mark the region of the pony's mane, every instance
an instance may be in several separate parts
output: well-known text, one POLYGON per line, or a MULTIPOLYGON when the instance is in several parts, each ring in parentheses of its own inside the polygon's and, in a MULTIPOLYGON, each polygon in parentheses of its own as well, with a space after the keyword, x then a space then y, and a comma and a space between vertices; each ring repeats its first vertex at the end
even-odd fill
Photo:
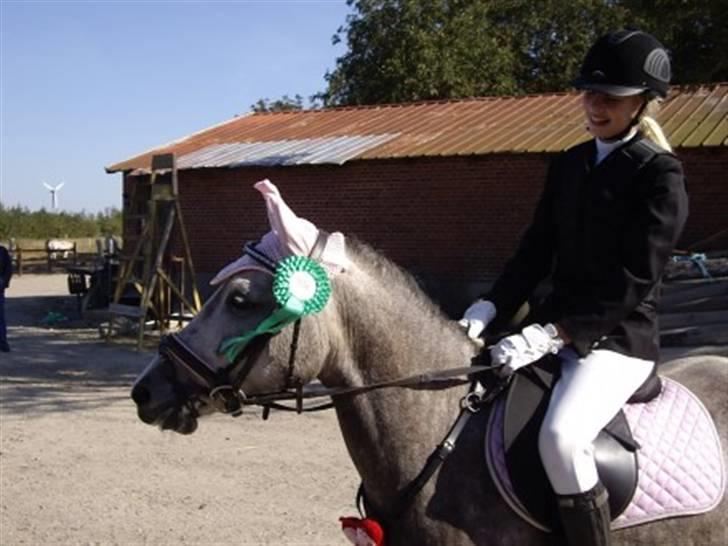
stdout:
POLYGON ((442 310, 424 291, 413 275, 374 249, 370 245, 350 236, 347 236, 347 253, 352 261, 359 267, 381 282, 384 287, 391 288, 399 288, 409 304, 417 308, 421 312, 440 317, 444 320, 449 320, 442 310))

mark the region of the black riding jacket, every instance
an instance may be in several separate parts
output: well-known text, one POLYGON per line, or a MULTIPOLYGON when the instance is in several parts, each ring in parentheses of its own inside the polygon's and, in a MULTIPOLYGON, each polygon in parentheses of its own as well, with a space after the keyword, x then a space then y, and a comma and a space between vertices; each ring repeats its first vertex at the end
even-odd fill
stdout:
POLYGON ((10 280, 12 276, 12 262, 9 254, 7 250, 4 246, 0 245, 0 291, 5 290, 9 286, 10 280))
POLYGON ((538 204, 531 224, 524 233, 518 249, 486 298, 495 304, 499 317, 508 318, 529 298, 540 281, 550 275, 553 288, 546 300, 535 309, 531 321, 559 323, 571 339, 574 348, 582 357, 595 348, 608 349, 639 358, 657 361, 659 348, 656 308, 663 271, 683 229, 688 213, 688 201, 681 164, 675 156, 638 134, 595 166, 596 144, 594 140, 576 146, 557 156, 551 163, 543 193, 538 204))

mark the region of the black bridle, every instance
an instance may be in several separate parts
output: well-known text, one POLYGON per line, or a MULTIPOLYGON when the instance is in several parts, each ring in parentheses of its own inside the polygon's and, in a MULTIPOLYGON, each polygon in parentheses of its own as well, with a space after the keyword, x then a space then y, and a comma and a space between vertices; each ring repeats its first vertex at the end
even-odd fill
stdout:
MULTIPOLYGON (((279 406, 275 401, 295 399, 297 413, 303 412, 303 381, 295 375, 295 359, 302 320, 300 318, 293 323, 293 335, 290 349, 287 378, 283 390, 250 397, 241 389, 244 382, 271 336, 270 334, 262 334, 254 337, 246 347, 234 360, 224 367, 215 367, 199 356, 176 334, 167 335, 160 341, 159 353, 193 376, 198 385, 207 391, 206 395, 212 405, 217 411, 237 417, 242 414, 243 405, 264 405, 264 417, 267 418, 270 407, 277 407, 281 409, 291 409, 284 406, 279 406)), ((255 244, 249 243, 244 246, 244 254, 250 257, 272 274, 276 272, 276 262, 256 248, 255 244)), ((325 231, 320 230, 318 237, 309 255, 310 259, 319 260, 322 254, 329 236, 325 231)), ((325 409, 323 406, 311 410, 325 409)))
MULTIPOLYGON (((303 404, 304 399, 355 395, 389 387, 398 387, 428 389, 445 389, 470 382, 470 376, 492 369, 492 366, 474 365, 453 369, 436 371, 362 386, 330 388, 315 386, 304 389, 304 382, 295 375, 295 360, 301 326, 301 318, 293 323, 293 332, 289 355, 287 377, 283 389, 274 392, 249 395, 242 390, 242 385, 254 366, 260 354, 272 336, 268 334, 257 335, 234 360, 225 366, 213 366, 194 352, 178 334, 171 334, 162 338, 159 349, 160 355, 168 359, 176 366, 186 371, 204 391, 211 404, 217 411, 237 417, 245 405, 258 405, 264 408, 263 418, 267 418, 270 408, 294 410, 298 413, 305 411, 316 411, 332 407, 331 403, 304 409, 303 404), (287 400, 295 400, 295 408, 289 408, 278 403, 287 400)), ((275 274, 276 262, 256 248, 255 244, 249 243, 244 246, 244 253, 270 272, 275 274)), ((313 260, 320 260, 329 234, 322 230, 309 255, 313 260)))
MULTIPOLYGON (((176 334, 165 335, 160 344, 160 354, 188 372, 206 392, 210 402, 217 411, 237 417, 245 405, 255 405, 264 407, 264 419, 271 408, 286 410, 294 409, 298 413, 305 411, 317 411, 332 407, 331 403, 304 409, 303 400, 328 397, 352 396, 391 387, 438 390, 450 388, 471 382, 470 377, 493 369, 500 366, 477 364, 484 356, 478 355, 470 366, 441 370, 360 386, 327 388, 322 386, 304 387, 303 381, 295 375, 295 359, 301 320, 295 322, 289 357, 287 379, 283 389, 275 392, 248 395, 241 388, 271 336, 266 334, 255 337, 235 361, 224 367, 215 368, 200 357, 176 334), (287 400, 295 400, 295 408, 289 408, 278 403, 287 400)), ((477 402, 470 393, 466 405, 471 406, 477 402)))
POLYGON ((262 335, 253 339, 246 349, 236 361, 224 367, 215 368, 200 357, 176 334, 171 334, 162 338, 159 349, 160 354, 193 377, 196 383, 205 390, 210 403, 217 411, 237 417, 242 414, 242 409, 245 404, 251 403, 241 387, 270 336, 262 335))
MULTIPOLYGON (((284 400, 295 400, 295 411, 302 413, 304 399, 327 397, 352 396, 384 388, 395 387, 426 389, 444 389, 470 383, 469 392, 461 399, 459 416, 443 440, 435 449, 420 472, 397 497, 390 515, 396 519, 411 506, 414 499, 455 447, 456 441, 470 417, 497 397, 508 386, 509 380, 495 380, 485 373, 501 366, 490 365, 487 351, 475 357, 469 366, 426 373, 357 387, 319 388, 304 390, 303 381, 295 375, 295 359, 301 325, 301 318, 294 322, 285 387, 280 391, 249 396, 242 389, 243 384, 270 339, 270 333, 255 336, 234 361, 223 367, 214 367, 201 358, 176 334, 165 336, 160 344, 160 354, 188 372, 206 392, 210 402, 217 411, 237 417, 242 414, 244 405, 258 405, 264 407, 263 418, 267 418, 271 407, 287 410, 293 409, 277 403, 284 400), (486 384, 486 389, 473 376, 480 376, 486 384)), ((256 249, 254 245, 247 244, 244 252, 271 272, 275 272, 275 262, 256 249)), ((327 234, 318 239, 310 257, 318 259, 326 241, 327 234)), ((362 483, 357 496, 357 503, 362 511, 366 496, 362 483)), ((330 403, 305 410, 315 411, 332 407, 330 403)))

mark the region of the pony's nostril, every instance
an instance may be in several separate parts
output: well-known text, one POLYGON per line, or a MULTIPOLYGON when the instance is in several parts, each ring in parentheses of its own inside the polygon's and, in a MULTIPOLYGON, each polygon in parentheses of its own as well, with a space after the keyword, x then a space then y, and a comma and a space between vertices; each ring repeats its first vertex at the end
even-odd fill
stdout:
POLYGON ((138 406, 142 406, 149 402, 150 398, 150 394, 148 390, 144 387, 140 385, 137 385, 132 388, 131 397, 138 406))

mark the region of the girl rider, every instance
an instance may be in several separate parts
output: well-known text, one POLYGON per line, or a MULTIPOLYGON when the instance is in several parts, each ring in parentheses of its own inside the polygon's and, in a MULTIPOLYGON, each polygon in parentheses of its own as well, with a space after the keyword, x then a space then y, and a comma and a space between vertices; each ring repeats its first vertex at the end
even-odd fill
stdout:
POLYGON ((654 37, 643 32, 622 30, 600 37, 588 52, 574 87, 584 91, 582 101, 587 128, 594 138, 557 156, 550 166, 544 190, 531 223, 522 238, 520 245, 489 293, 467 309, 462 322, 471 337, 477 337, 496 315, 507 321, 528 298, 542 279, 550 276, 553 289, 520 333, 504 338, 490 349, 494 363, 503 364, 503 373, 512 373, 550 353, 556 353, 562 369, 539 435, 539 452, 555 493, 567 541, 571 546, 608 545, 610 518, 607 494, 597 474, 591 442, 634 392, 653 374, 658 357, 657 300, 663 270, 686 221, 688 206, 681 163, 672 153, 659 125, 648 115, 657 98, 667 96, 671 68, 666 50, 654 37))

